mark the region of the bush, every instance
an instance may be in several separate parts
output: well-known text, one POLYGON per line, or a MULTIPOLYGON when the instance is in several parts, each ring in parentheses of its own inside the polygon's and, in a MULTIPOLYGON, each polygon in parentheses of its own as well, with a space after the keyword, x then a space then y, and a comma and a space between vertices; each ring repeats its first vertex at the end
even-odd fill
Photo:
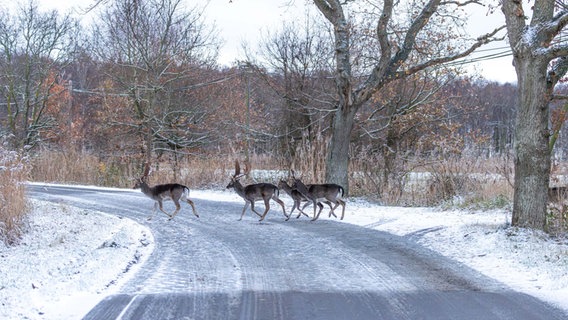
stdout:
POLYGON ((4 147, 0 147, 0 240, 7 245, 11 245, 17 243, 21 236, 24 218, 28 211, 28 209, 25 192, 25 184, 28 174, 26 161, 18 152, 6 150, 4 147))

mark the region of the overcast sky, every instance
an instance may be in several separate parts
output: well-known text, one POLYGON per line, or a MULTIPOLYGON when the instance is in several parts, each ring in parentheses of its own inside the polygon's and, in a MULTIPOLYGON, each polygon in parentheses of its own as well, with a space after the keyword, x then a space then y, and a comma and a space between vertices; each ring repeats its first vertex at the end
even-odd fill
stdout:
MULTIPOLYGON (((208 3, 205 13, 209 20, 215 22, 225 43, 220 54, 220 63, 229 64, 238 59, 242 59, 242 42, 247 41, 253 48, 261 33, 268 29, 281 26, 283 21, 293 21, 298 17, 302 17, 304 10, 318 11, 312 3, 305 6, 306 0, 186 0, 189 6, 195 3, 208 3)), ((502 82, 516 82, 516 75, 512 63, 512 57, 508 56, 500 59, 487 60, 482 63, 468 64, 468 68, 476 68, 487 80, 502 82)), ((504 19, 500 10, 492 14, 487 15, 487 9, 479 6, 470 15, 470 28, 472 36, 476 37, 493 30, 496 25, 504 24, 504 19)), ((96 0, 38 0, 41 5, 50 8, 56 8, 64 12, 74 6, 84 6, 94 3, 96 0)), ((483 56, 500 52, 508 49, 507 43, 500 43, 492 47, 505 48, 500 50, 484 51, 474 56, 483 56)), ((15 3, 10 0, 0 0, 3 7, 15 3)))

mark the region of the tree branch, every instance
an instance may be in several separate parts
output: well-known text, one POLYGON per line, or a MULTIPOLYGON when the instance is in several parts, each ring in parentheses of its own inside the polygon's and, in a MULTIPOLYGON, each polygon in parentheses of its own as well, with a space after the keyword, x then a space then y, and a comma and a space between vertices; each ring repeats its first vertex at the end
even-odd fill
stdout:
POLYGON ((568 71, 568 58, 564 56, 555 61, 555 63, 552 67, 548 72, 548 80, 551 85, 554 86, 556 85, 558 81, 566 75, 568 71))
POLYGON ((451 56, 443 57, 432 59, 424 63, 414 66, 402 71, 397 72, 395 78, 402 77, 406 75, 413 74, 435 65, 438 65, 456 60, 467 56, 483 45, 494 41, 501 40, 501 38, 495 39, 493 38, 497 33, 505 28, 505 25, 497 28, 491 32, 482 36, 478 38, 476 42, 467 49, 461 52, 451 56))
POLYGON ((440 4, 440 0, 430 0, 425 6, 419 16, 414 20, 406 34, 402 47, 395 55, 392 59, 390 63, 390 68, 395 70, 399 67, 402 62, 406 61, 412 50, 418 34, 426 25, 432 16, 437 10, 440 4))
POLYGON ((526 25, 526 17, 523 9, 521 0, 502 0, 502 10, 505 16, 509 40, 511 44, 511 48, 514 50, 522 39, 523 35, 526 25))
POLYGON ((387 29, 392 16, 392 13, 394 6, 393 0, 385 0, 383 6, 382 13, 377 24, 377 36, 380 47, 381 52, 381 56, 379 61, 378 68, 382 70, 387 68, 390 57, 391 57, 392 47, 388 38, 388 34, 387 29))

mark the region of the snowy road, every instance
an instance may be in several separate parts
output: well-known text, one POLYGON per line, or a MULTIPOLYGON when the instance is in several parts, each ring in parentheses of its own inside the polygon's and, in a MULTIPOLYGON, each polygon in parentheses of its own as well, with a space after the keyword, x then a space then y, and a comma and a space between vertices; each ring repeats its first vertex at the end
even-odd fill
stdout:
MULTIPOLYGON (((310 222, 307 218, 285 222, 281 211, 273 209, 262 224, 248 212, 243 221, 237 221, 243 204, 194 199, 201 218, 195 218, 186 204, 172 222, 159 212, 150 223, 145 219, 153 204, 140 193, 82 188, 32 186, 29 193, 35 198, 51 201, 64 201, 75 206, 127 217, 150 227, 155 237, 155 250, 142 269, 123 286, 120 294, 105 298, 84 319, 458 319, 564 319, 563 313, 530 296, 508 290, 501 284, 474 271, 415 244, 407 239, 387 233, 329 220, 310 222)), ((165 210, 173 210, 170 202, 165 210)))

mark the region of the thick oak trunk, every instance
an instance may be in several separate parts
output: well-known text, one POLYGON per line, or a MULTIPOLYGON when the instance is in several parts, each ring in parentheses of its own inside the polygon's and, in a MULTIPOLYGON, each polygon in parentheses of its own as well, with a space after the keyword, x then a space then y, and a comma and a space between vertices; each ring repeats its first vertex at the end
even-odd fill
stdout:
POLYGON ((354 113, 356 113, 356 109, 347 107, 339 107, 335 114, 333 122, 331 138, 328 149, 326 163, 326 182, 338 184, 344 188, 346 196, 349 194, 348 171, 350 158, 349 153, 350 138, 354 123, 354 113))
POLYGON ((550 91, 546 79, 546 61, 542 61, 526 59, 516 59, 520 101, 516 119, 514 152, 515 152, 514 162, 515 168, 514 198, 512 224, 516 226, 534 228, 544 230, 546 226, 546 211, 548 196, 549 177, 551 164, 549 146, 549 111, 550 91))

